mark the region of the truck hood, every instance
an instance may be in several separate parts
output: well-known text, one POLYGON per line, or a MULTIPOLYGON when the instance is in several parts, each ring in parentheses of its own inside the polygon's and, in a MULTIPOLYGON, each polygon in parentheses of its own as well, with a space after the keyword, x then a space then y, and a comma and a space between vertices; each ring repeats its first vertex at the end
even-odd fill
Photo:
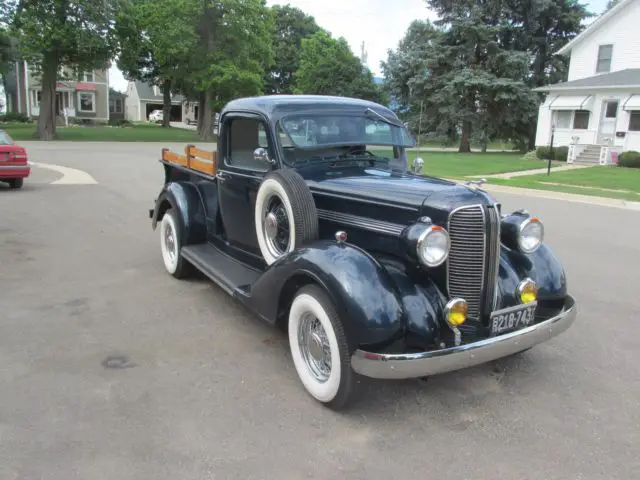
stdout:
MULTIPOLYGON (((322 177, 304 176, 314 196, 320 200, 320 209, 326 203, 322 201, 332 199, 371 205, 378 205, 386 210, 396 209, 409 213, 415 219, 416 215, 430 215, 435 221, 444 219, 452 209, 467 205, 474 204, 488 205, 496 202, 487 192, 435 177, 423 177, 405 173, 371 168, 350 169, 339 171, 324 171, 322 177)), ((334 200, 332 210, 342 210, 334 200)), ((366 215, 375 218, 381 218, 377 215, 366 215)))

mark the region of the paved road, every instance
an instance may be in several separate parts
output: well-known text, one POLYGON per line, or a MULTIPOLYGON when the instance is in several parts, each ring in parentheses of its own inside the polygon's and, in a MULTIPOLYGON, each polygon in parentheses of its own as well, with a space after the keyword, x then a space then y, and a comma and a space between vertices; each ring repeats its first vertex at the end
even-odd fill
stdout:
POLYGON ((548 240, 566 264, 571 289, 581 303, 578 323, 562 336, 516 358, 424 381, 363 382, 363 399, 350 413, 333 413, 314 402, 299 385, 284 336, 250 317, 217 288, 202 280, 177 282, 163 272, 157 236, 151 231, 146 212, 161 187, 162 170, 157 161, 160 145, 87 145, 62 143, 28 145, 33 161, 83 169, 100 182, 96 185, 50 184, 61 175, 38 167, 21 192, 0 191, 0 480, 34 480, 347 479, 434 478, 460 479, 629 480, 640 472, 640 325, 638 321, 640 272, 640 212, 500 194, 505 208, 527 207, 545 220, 548 240))

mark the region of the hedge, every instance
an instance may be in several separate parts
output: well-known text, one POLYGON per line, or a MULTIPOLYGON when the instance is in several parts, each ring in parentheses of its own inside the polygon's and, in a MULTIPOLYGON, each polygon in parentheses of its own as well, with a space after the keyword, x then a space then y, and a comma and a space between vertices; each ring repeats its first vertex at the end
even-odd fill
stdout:
MULTIPOLYGON (((565 146, 559 147, 553 147, 553 156, 552 160, 561 161, 567 161, 569 148, 565 146)), ((536 148, 536 154, 537 158, 542 159, 548 159, 551 155, 551 151, 550 147, 546 146, 541 146, 536 148)))
POLYGON ((633 168, 640 168, 640 152, 636 151, 624 151, 619 156, 618 165, 622 167, 633 168))

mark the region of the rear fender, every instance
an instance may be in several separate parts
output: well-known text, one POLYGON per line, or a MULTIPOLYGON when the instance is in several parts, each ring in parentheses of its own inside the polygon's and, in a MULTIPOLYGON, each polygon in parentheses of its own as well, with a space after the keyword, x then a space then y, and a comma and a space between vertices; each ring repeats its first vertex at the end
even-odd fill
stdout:
POLYGON ((166 211, 171 208, 178 212, 181 232, 181 237, 184 245, 206 242, 207 235, 205 210, 201 196, 196 186, 189 182, 172 182, 165 185, 159 195, 152 216, 152 227, 154 230, 166 211))

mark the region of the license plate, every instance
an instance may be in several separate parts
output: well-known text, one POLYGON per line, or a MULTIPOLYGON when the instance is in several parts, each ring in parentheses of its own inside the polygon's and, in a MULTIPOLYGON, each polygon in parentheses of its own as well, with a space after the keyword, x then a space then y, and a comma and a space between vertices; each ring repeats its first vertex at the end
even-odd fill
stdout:
POLYGON ((490 318, 490 324, 491 336, 495 336, 525 328, 533 324, 535 319, 535 313, 537 302, 533 302, 525 305, 520 305, 493 312, 490 318))

